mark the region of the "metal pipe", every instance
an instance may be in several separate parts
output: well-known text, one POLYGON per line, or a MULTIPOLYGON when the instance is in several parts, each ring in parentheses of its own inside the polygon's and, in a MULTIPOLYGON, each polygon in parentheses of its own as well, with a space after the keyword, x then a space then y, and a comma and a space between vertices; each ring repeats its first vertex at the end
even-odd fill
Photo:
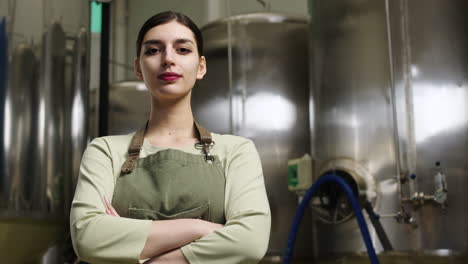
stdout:
POLYGON ((396 105, 396 96, 394 76, 394 72, 393 68, 394 66, 393 62, 392 39, 390 20, 390 15, 389 4, 388 0, 385 0, 386 27, 387 31, 387 47, 389 59, 390 80, 391 98, 392 114, 393 130, 394 144, 395 152, 396 170, 398 185, 398 194, 401 212, 405 211, 402 201, 402 188, 401 165, 401 159, 400 161, 401 154, 399 142, 398 125, 396 105))
MULTIPOLYGON (((416 152, 414 114, 414 104, 413 100, 414 98, 412 88, 412 74, 410 68, 410 64, 412 59, 411 50, 411 40, 409 30, 409 23, 408 4, 407 0, 403 0, 400 2, 401 24, 401 44, 402 62, 402 78, 403 78, 406 113, 407 134, 406 141, 406 162, 408 175, 416 172, 416 152)), ((416 192, 414 185, 416 185, 415 181, 410 182, 410 192, 416 192)))
POLYGON ((379 220, 380 217, 376 214, 375 213, 370 202, 369 201, 365 201, 363 206, 368 215, 380 241, 384 251, 392 251, 393 247, 380 221, 379 220))

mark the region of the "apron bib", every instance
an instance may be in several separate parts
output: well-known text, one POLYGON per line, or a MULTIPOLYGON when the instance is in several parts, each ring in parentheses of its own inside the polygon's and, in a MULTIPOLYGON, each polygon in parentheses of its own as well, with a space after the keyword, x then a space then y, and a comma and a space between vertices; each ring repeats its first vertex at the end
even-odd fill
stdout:
POLYGON ((120 216, 137 219, 168 220, 183 218, 197 218, 212 222, 225 224, 224 206, 225 182, 224 170, 218 156, 212 156, 209 151, 214 145, 209 132, 195 122, 200 137, 196 147, 203 150, 204 154, 192 154, 174 149, 162 150, 143 158, 139 157, 144 138, 146 127, 139 130, 133 137, 128 152, 128 157, 121 169, 121 173, 116 182, 113 196, 112 204, 120 216))

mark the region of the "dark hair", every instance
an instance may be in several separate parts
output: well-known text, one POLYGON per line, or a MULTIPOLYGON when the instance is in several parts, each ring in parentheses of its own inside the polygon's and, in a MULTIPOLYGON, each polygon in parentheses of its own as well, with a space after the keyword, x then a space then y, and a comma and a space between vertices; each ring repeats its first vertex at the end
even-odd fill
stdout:
POLYGON ((166 11, 157 14, 149 18, 142 26, 139 32, 136 43, 136 51, 137 57, 139 57, 143 40, 146 33, 152 28, 156 26, 170 22, 174 20, 183 25, 189 28, 194 34, 197 46, 197 49, 200 57, 203 55, 203 40, 202 35, 200 30, 197 26, 190 18, 183 14, 178 12, 172 11, 166 11))

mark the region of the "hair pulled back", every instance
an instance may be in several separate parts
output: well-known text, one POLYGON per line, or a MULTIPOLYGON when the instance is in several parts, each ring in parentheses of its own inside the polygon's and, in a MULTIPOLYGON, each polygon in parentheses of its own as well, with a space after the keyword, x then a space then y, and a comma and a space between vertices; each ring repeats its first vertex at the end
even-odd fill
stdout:
POLYGON ((150 29, 159 25, 171 22, 172 21, 176 21, 181 24, 189 28, 194 34, 197 46, 197 49, 200 57, 203 55, 203 40, 202 35, 200 30, 197 26, 190 18, 183 14, 178 12, 172 11, 166 11, 157 14, 149 18, 142 26, 139 31, 136 43, 136 54, 138 58, 140 55, 142 43, 145 35, 150 29))

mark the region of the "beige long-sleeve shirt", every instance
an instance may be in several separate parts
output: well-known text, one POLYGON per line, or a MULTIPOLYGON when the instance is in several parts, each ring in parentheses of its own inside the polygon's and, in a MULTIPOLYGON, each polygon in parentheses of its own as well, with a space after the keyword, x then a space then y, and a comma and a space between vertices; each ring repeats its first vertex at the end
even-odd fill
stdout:
MULTIPOLYGON (((257 263, 265 254, 268 244, 271 223, 269 206, 266 194, 260 158, 252 141, 241 137, 211 133, 216 144, 211 153, 219 157, 223 166, 226 180, 225 193, 225 209, 226 223, 224 227, 182 247, 181 250, 190 263, 217 264, 257 263)), ((139 263, 139 257, 147 239, 152 221, 109 216, 105 214, 104 196, 112 199, 115 183, 127 155, 127 151, 133 134, 119 136, 111 136, 93 139, 82 157, 79 177, 72 205, 70 223, 72 239, 75 250, 82 260, 95 264, 125 263, 130 264, 139 263)), ((166 148, 154 146, 145 141, 140 156, 141 158, 166 148)), ((202 155, 200 151, 191 146, 180 150, 190 153, 202 155)))

